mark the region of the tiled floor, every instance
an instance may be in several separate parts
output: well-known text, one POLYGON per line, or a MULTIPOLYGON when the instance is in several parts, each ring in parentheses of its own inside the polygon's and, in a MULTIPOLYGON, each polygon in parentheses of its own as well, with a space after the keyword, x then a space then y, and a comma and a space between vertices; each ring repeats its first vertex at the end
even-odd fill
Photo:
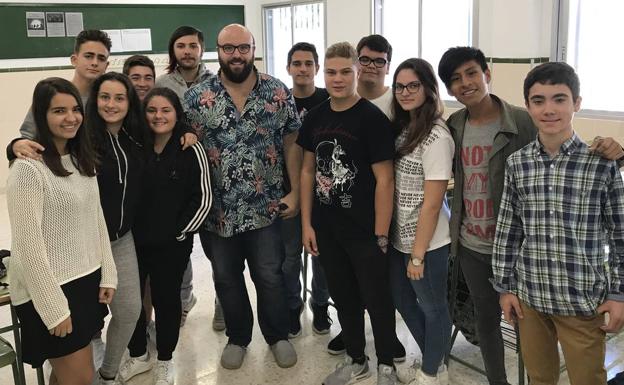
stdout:
MULTIPOLYGON (((181 331, 180 340, 174 356, 176 369, 176 385, 292 385, 305 385, 320 384, 323 379, 342 358, 331 356, 325 350, 327 342, 339 331, 335 326, 330 335, 320 336, 315 335, 310 327, 311 313, 307 308, 302 317, 304 327, 302 336, 293 340, 299 359, 296 365, 288 370, 277 367, 256 323, 254 330, 254 338, 250 346, 242 368, 234 371, 224 369, 219 366, 219 358, 226 341, 224 333, 214 332, 211 328, 211 321, 214 308, 214 288, 212 282, 210 265, 203 254, 197 238, 192 256, 195 280, 195 293, 199 300, 181 331)), ((487 384, 485 377, 451 360, 449 371, 451 384, 464 385, 487 384)), ((624 336, 620 336, 608 342, 607 366, 610 377, 624 369, 624 336)), ((465 341, 460 335, 453 351, 455 355, 476 365, 482 365, 478 348, 465 341)), ((0 195, 0 248, 10 248, 10 233, 4 195, 0 195)), ((417 346, 402 322, 399 318, 397 324, 397 332, 406 347, 409 363, 419 355, 417 346)), ((515 353, 507 349, 506 358, 509 379, 512 384, 518 383, 515 353)), ((151 372, 134 378, 128 385, 152 385, 151 372)), ((13 383, 10 367, 0 368, 0 384, 7 385, 13 383)), ((9 307, 0 307, 0 326, 10 322, 9 307)), ((372 334, 369 324, 367 330, 367 343, 369 356, 374 357, 372 334)), ((27 369, 27 384, 36 384, 35 370, 27 369)), ((251 293, 252 303, 255 303, 252 283, 248 278, 248 287, 251 293)), ((371 385, 376 383, 374 376, 360 384, 371 385)), ((569 384, 565 372, 559 384, 569 384)), ((5 337, 10 339, 11 335, 6 333, 5 337)), ((374 368, 374 359, 370 362, 374 368)), ((335 312, 331 316, 336 319, 335 312)))

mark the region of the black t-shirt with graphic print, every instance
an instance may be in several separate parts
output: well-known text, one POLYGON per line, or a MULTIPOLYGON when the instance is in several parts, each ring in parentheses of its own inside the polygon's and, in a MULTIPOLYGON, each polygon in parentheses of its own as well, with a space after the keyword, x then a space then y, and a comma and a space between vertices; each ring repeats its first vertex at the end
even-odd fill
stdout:
POLYGON ((354 106, 344 111, 332 111, 329 100, 311 110, 306 117, 300 130, 297 142, 306 151, 314 152, 316 169, 314 190, 315 196, 312 215, 312 224, 315 228, 331 222, 333 228, 341 230, 341 235, 348 236, 374 235, 375 213, 375 179, 371 165, 381 161, 393 159, 395 153, 392 130, 389 120, 379 109, 370 102, 362 98, 354 106))

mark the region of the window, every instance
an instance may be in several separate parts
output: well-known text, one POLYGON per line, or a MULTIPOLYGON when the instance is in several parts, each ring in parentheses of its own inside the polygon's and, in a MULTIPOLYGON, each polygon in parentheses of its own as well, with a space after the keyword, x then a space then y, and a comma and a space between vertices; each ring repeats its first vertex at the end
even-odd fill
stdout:
MULTIPOLYGON (((265 43, 265 63, 267 73, 280 79, 288 86, 292 88, 292 80, 286 69, 288 52, 294 43, 301 42, 307 42, 315 45, 319 56, 319 64, 323 62, 323 57, 325 49, 325 25, 324 2, 316 2, 296 3, 283 6, 269 6, 263 8, 265 43)), ((323 80, 320 70, 315 82, 322 84, 323 80)))
MULTIPOLYGON (((439 61, 442 55, 448 48, 456 46, 469 46, 475 43, 473 27, 476 23, 473 19, 473 0, 374 0, 374 19, 375 33, 381 34, 388 39, 393 48, 393 55, 390 72, 393 76, 396 67, 404 60, 411 57, 420 57, 428 61, 436 72, 439 61)), ((440 92, 444 99, 452 99, 447 94, 442 82, 438 79, 441 88, 440 92)), ((388 84, 392 82, 392 76, 387 76, 386 80, 388 84)))
POLYGON ((621 65, 624 60, 624 51, 619 48, 616 42, 618 36, 624 35, 624 23, 620 20, 624 12, 624 2, 620 0, 556 0, 554 5, 558 8, 554 14, 554 40, 552 59, 566 62, 575 68, 581 80, 582 109, 585 113, 610 116, 624 116, 624 99, 619 93, 619 88, 616 84, 623 84, 618 78, 621 65))

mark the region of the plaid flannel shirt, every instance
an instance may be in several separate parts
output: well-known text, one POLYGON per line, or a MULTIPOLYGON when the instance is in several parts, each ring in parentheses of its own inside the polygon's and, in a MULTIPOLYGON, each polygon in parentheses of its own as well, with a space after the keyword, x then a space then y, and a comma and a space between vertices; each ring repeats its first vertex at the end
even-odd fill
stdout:
POLYGON ((509 157, 506 166, 504 190, 498 219, 492 259, 494 288, 499 292, 511 292, 537 311, 548 314, 570 316, 588 316, 596 313, 596 309, 606 298, 624 302, 624 184, 616 163, 589 152, 588 146, 575 135, 563 143, 558 154, 552 160, 537 139, 509 157))

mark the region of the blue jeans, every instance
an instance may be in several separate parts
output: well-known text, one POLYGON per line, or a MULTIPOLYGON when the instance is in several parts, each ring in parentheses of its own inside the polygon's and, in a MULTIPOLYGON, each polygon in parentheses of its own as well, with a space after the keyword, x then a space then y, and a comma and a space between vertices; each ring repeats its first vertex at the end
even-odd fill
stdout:
POLYGON ((244 278, 245 259, 249 267, 250 274, 256 288, 258 321, 266 342, 271 345, 278 341, 287 339, 289 327, 289 318, 282 265, 284 261, 284 249, 278 219, 272 225, 259 229, 249 231, 226 238, 210 232, 202 234, 207 238, 210 251, 209 258, 212 264, 216 292, 222 306, 227 327, 226 332, 230 343, 241 346, 246 346, 252 341, 253 315, 244 278))
POLYGON ((447 245, 425 253, 424 277, 419 280, 412 280, 407 277, 407 263, 411 263, 409 255, 390 247, 390 280, 394 304, 420 348, 422 353, 422 370, 428 375, 436 375, 439 367, 446 353, 450 339, 452 322, 450 318, 447 297, 448 262, 449 246, 447 245))
MULTIPOLYGON (((302 236, 301 217, 298 215, 293 218, 282 220, 281 227, 281 232, 284 243, 285 253, 285 259, 282 267, 287 293, 287 301, 289 309, 296 309, 303 304, 301 294, 302 286, 300 278, 302 267, 302 236)), ((317 305, 327 305, 329 298, 329 292, 324 272, 317 256, 311 256, 312 268, 312 302, 317 305)))
POLYGON ((296 309, 302 306, 302 299, 301 295, 302 285, 300 280, 302 265, 302 236, 301 217, 298 215, 293 218, 281 220, 281 233, 284 245, 285 257, 282 267, 286 288, 288 309, 296 309))

